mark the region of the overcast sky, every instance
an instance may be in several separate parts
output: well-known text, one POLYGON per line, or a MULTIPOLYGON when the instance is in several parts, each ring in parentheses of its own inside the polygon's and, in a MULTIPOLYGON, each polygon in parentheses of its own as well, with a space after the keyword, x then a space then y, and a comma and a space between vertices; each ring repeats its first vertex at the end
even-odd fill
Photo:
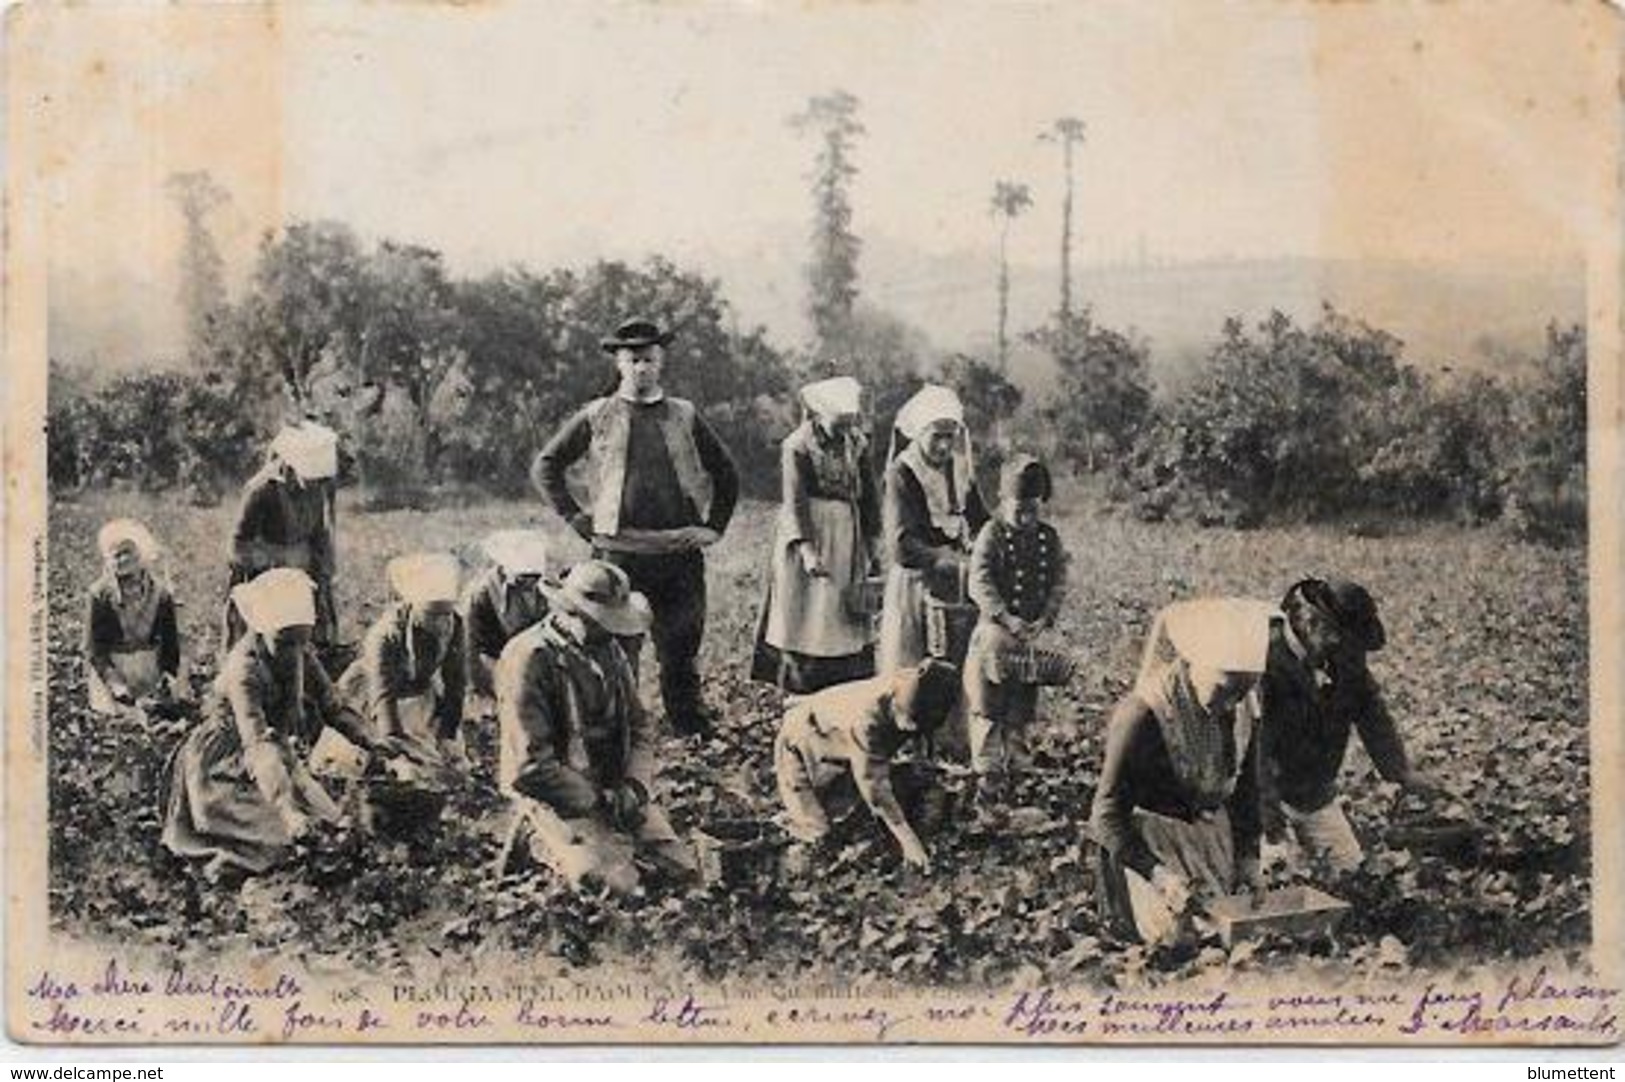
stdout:
POLYGON ((544 4, 157 8, 33 10, 14 39, 37 64, 26 84, 49 172, 53 304, 117 322, 132 304, 165 325, 179 222, 162 182, 174 170, 209 169, 234 196, 217 221, 233 273, 245 267, 261 230, 288 217, 339 218, 369 235, 415 240, 443 249, 459 272, 517 260, 539 265, 660 252, 701 262, 800 237, 810 214, 805 178, 814 148, 785 124, 810 96, 840 86, 860 97, 865 127, 854 190, 857 230, 937 253, 991 248, 988 196, 998 178, 1029 182, 1038 203, 1011 236, 1014 260, 1043 266, 1057 259, 1060 153, 1035 137, 1055 116, 1077 115, 1090 125, 1078 158, 1078 253, 1085 262, 1145 250, 1164 260, 1287 255, 1428 260, 1538 267, 1576 258, 1585 230, 1602 227, 1587 191, 1595 72, 1612 40, 1600 33, 1602 5, 1484 4, 1103 3, 613 4, 550 0, 544 4))

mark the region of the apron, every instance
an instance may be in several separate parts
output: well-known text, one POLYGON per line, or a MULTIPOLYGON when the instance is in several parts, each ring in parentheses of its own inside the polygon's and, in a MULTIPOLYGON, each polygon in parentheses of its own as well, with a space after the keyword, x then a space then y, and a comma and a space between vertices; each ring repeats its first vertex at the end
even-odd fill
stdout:
POLYGON ((924 609, 927 593, 926 572, 893 565, 888 572, 883 603, 877 659, 877 673, 884 675, 918 665, 927 655, 924 609))
MULTIPOLYGON (((270 868, 289 854, 293 840, 275 802, 267 797, 247 768, 238 732, 229 717, 217 716, 194 728, 170 756, 168 782, 160 799, 164 815, 162 842, 170 852, 182 857, 218 860, 256 873, 270 868)), ((280 760, 276 787, 305 815, 327 822, 340 821, 342 810, 289 747, 277 741, 272 752, 280 760)))
MULTIPOLYGON (((448 768, 440 749, 436 726, 435 710, 441 693, 437 676, 431 690, 421 695, 395 699, 400 728, 397 738, 406 755, 392 759, 390 770, 395 779, 434 788, 445 783, 444 771, 448 768)), ((310 768, 317 774, 353 781, 362 780, 369 760, 369 755, 332 727, 326 727, 316 741, 309 757, 310 768)), ((376 718, 370 716, 366 723, 376 738, 383 735, 376 718)))
POLYGON ((793 529, 788 512, 781 512, 775 536, 773 576, 764 641, 781 650, 818 657, 844 657, 861 652, 870 645, 872 638, 868 619, 853 619, 844 601, 848 587, 862 581, 866 569, 856 511, 850 501, 815 498, 808 502, 813 535, 806 539, 822 557, 829 575, 815 578, 806 574, 786 535, 793 529))
MULTIPOLYGON (((1228 814, 1223 808, 1192 822, 1164 816, 1140 808, 1133 811, 1134 824, 1159 862, 1184 876, 1194 892, 1205 897, 1222 897, 1230 892, 1235 869, 1233 842, 1228 814)), ((1178 915, 1173 913, 1150 881, 1099 848, 1097 852, 1101 858, 1102 902, 1110 922, 1125 930, 1132 929, 1143 943, 1150 945, 1175 941, 1190 931, 1178 915)))
MULTIPOLYGON (((141 650, 112 652, 109 657, 112 666, 137 698, 151 693, 157 686, 163 675, 159 667, 156 647, 141 650)), ((90 708, 93 712, 106 715, 117 714, 129 708, 118 703, 94 666, 86 665, 87 689, 90 708)))

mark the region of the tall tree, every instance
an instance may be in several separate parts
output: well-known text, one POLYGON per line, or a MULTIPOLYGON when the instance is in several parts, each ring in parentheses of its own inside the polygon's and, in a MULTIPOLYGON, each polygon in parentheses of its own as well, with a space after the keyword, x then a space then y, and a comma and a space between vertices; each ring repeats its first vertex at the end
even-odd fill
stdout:
POLYGON ((210 215, 229 201, 229 194, 207 170, 171 173, 164 185, 184 218, 185 232, 180 263, 180 301, 185 320, 188 356, 195 361, 206 353, 211 330, 226 304, 224 265, 208 221, 210 215))
POLYGON ((991 206, 992 212, 999 221, 999 270, 998 293, 997 360, 998 371, 1006 371, 1008 360, 1008 341, 1007 337, 1009 286, 1009 272, 1007 252, 1008 235, 1013 220, 1032 205, 1031 191, 1026 184, 1000 180, 996 183, 991 206))
POLYGON ((276 376, 294 407, 302 412, 309 402, 312 376, 322 364, 353 372, 360 351, 370 304, 367 257, 357 237, 348 227, 332 222, 295 222, 285 227, 279 235, 268 234, 262 239, 258 259, 238 314, 238 348, 246 365, 276 376))
POLYGON ((1071 326, 1072 296, 1071 262, 1074 172, 1074 146, 1084 141, 1086 130, 1085 122, 1072 116, 1055 119, 1050 128, 1038 135, 1041 141, 1060 143, 1063 152, 1064 184, 1061 250, 1060 315, 1059 325, 1064 329, 1071 326))
POLYGON ((438 480, 441 453, 449 424, 438 407, 445 407, 446 390, 463 364, 464 354, 459 340, 453 287, 444 270, 441 254, 426 247, 384 240, 363 265, 364 316, 356 358, 356 373, 363 383, 401 392, 410 406, 418 478, 431 482, 438 480))
POLYGON ((859 99, 842 89, 810 98, 805 109, 789 119, 790 126, 799 133, 812 133, 820 143, 811 177, 814 202, 813 249, 807 272, 809 289, 808 308, 815 339, 815 351, 827 355, 842 349, 851 329, 853 308, 858 296, 858 258, 862 242, 851 229, 853 216, 849 193, 850 182, 858 171, 853 161, 855 142, 866 131, 858 119, 859 99))

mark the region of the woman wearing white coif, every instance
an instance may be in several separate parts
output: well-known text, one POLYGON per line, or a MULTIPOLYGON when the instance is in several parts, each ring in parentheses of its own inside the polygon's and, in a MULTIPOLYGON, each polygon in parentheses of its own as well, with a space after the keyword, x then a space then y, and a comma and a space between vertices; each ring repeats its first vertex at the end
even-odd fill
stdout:
MULTIPOLYGON (((337 642, 337 620, 332 584, 336 568, 334 479, 338 469, 338 437, 332 430, 310 421, 284 427, 270 445, 268 462, 246 484, 231 539, 230 580, 232 587, 250 581, 265 570, 287 566, 307 573, 314 583, 316 615, 311 640, 322 648, 337 642)), ((228 598, 224 622, 224 645, 228 649, 244 631, 244 623, 228 598)))
POLYGON ((159 545, 144 525, 131 519, 109 521, 98 533, 98 546, 105 566, 102 575, 90 586, 84 640, 89 707, 99 714, 113 714, 146 698, 170 699, 183 691, 177 686, 181 657, 176 605, 170 590, 157 574, 159 545))
POLYGON ((1272 622, 1280 617, 1275 607, 1255 601, 1223 598, 1188 601, 1166 607, 1154 622, 1135 687, 1117 705, 1108 724, 1103 767, 1094 798, 1090 830, 1097 847, 1101 911, 1108 927, 1121 936, 1151 943, 1172 941, 1189 931, 1188 916, 1207 898, 1261 888, 1259 865, 1261 827, 1257 783, 1259 684, 1266 667, 1272 622))
POLYGON ((248 629, 226 655, 205 710, 205 720, 190 732, 171 758, 169 781, 161 803, 164 819, 162 844, 177 856, 202 860, 210 879, 230 870, 257 874, 290 856, 295 842, 317 822, 338 823, 342 811, 308 769, 305 757, 324 729, 330 726, 363 750, 374 751, 375 743, 358 718, 341 706, 310 642, 316 617, 314 585, 304 571, 276 567, 233 589, 232 599, 248 629))
POLYGON ((759 628, 752 677, 800 695, 874 675, 874 631, 869 618, 849 606, 850 592, 878 565, 879 499, 867 440, 861 430, 861 385, 849 376, 811 383, 800 391, 806 418, 783 442, 781 454, 782 502, 775 530, 768 595, 759 628))
POLYGON ((958 600, 974 536, 989 517, 975 481, 962 404, 950 388, 927 384, 906 403, 895 419, 885 479, 883 516, 885 547, 890 559, 879 638, 878 671, 883 674, 914 666, 927 656, 924 602, 928 593, 944 600, 958 600))
POLYGON ((396 557, 385 572, 398 601, 383 611, 365 634, 359 657, 341 674, 336 687, 343 704, 368 722, 374 739, 386 742, 401 755, 391 761, 390 768, 401 779, 433 788, 449 783, 469 766, 461 732, 466 671, 463 630, 456 609, 461 568, 454 555, 425 553, 396 557))
POLYGON ((548 607, 540 583, 556 581, 560 570, 553 562, 545 533, 535 530, 501 530, 487 536, 480 546, 491 564, 468 584, 457 609, 464 636, 463 652, 466 669, 464 714, 469 718, 492 718, 495 712, 494 670, 507 642, 545 617, 548 607))

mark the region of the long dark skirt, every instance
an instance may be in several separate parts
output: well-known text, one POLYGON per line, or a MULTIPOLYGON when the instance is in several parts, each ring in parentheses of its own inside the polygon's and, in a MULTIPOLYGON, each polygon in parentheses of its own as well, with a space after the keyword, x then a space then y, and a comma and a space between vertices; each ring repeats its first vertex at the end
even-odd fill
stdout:
POLYGON ((750 676, 752 680, 775 685, 792 694, 810 694, 828 687, 876 676, 874 648, 872 644, 857 653, 839 657, 819 657, 776 648, 765 640, 768 612, 765 607, 758 625, 750 676))

